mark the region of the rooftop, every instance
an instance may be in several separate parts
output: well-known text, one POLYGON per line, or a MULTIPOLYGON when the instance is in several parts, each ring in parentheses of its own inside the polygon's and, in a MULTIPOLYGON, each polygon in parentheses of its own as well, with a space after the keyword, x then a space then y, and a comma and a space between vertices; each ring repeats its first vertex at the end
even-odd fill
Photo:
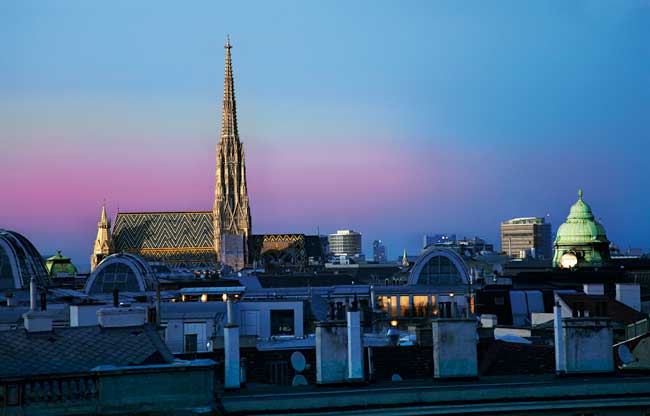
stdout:
POLYGON ((134 327, 106 328, 96 326, 65 328, 42 332, 31 333, 21 329, 0 332, 0 354, 2 361, 0 368, 0 378, 36 375, 80 373, 87 372, 96 367, 105 365, 122 366, 165 364, 173 361, 173 356, 152 325, 134 327))

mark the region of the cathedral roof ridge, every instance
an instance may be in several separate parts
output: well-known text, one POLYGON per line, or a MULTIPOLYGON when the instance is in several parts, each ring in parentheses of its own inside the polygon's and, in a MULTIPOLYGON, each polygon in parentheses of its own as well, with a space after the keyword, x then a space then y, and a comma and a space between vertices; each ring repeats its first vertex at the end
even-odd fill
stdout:
POLYGON ((117 213, 117 216, 126 215, 142 215, 165 214, 212 214, 213 210, 187 210, 185 211, 145 211, 125 212, 121 212, 117 213))

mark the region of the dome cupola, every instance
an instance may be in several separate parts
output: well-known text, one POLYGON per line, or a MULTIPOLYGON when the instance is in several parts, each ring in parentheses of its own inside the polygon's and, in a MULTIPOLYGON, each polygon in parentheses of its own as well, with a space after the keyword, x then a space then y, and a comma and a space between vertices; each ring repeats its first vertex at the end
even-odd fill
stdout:
POLYGON ((554 255, 553 266, 566 268, 581 267, 602 267, 609 258, 609 244, 604 227, 595 219, 591 207, 583 199, 583 192, 579 189, 577 202, 571 206, 569 214, 566 220, 558 229, 554 245, 554 255))

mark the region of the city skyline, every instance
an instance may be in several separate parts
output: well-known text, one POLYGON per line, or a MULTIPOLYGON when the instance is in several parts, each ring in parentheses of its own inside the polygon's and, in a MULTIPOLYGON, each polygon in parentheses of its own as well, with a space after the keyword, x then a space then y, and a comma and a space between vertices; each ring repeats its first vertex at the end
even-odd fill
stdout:
POLYGON ((228 25, 212 4, 203 4, 205 11, 154 9, 123 3, 99 17, 81 3, 29 3, 0 5, 8 60, 1 62, 0 135, 5 151, 0 157, 0 176, 13 179, 3 184, 4 201, 0 207, 1 226, 27 235, 45 256, 60 249, 86 270, 103 198, 112 218, 119 211, 208 210, 212 207, 214 152, 219 136, 223 37, 232 33, 240 135, 247 148, 248 181, 254 233, 284 232, 327 233, 348 227, 362 233, 366 255, 374 239, 384 240, 390 253, 418 252, 423 233, 448 232, 467 237, 477 235, 497 244, 500 222, 513 217, 549 214, 554 230, 563 222, 580 186, 614 243, 648 248, 649 224, 643 220, 650 199, 641 192, 650 172, 644 161, 650 129, 642 114, 650 100, 649 51, 644 42, 650 10, 644 1, 608 7, 585 3, 518 6, 504 1, 494 8, 477 5, 475 18, 448 4, 413 3, 406 11, 387 4, 353 6, 349 16, 338 8, 284 3, 275 17, 294 25, 291 31, 270 30, 271 21, 245 21, 243 10, 226 10, 228 25), (187 33, 164 32, 176 18, 199 22, 187 33), (414 22, 411 28, 395 32, 380 30, 390 17, 414 22), (295 39, 295 25, 305 25, 300 13, 319 19, 315 28, 305 27, 305 39, 295 39), (354 18, 377 19, 369 34, 353 30, 354 18), (122 12, 126 33, 113 33, 108 21, 122 12), (335 36, 329 25, 335 21, 342 30, 335 36), (137 25, 147 20, 146 37, 137 25), (130 44, 129 31, 142 37, 130 44), (416 12, 424 7, 429 11, 426 19, 416 12), (511 23, 497 32, 495 27, 504 22, 511 23), (222 27, 209 27, 212 18, 222 27), (535 29, 525 25, 538 20, 535 29), (509 76, 498 76, 507 67, 509 76), (260 36, 265 29, 274 36, 260 36))

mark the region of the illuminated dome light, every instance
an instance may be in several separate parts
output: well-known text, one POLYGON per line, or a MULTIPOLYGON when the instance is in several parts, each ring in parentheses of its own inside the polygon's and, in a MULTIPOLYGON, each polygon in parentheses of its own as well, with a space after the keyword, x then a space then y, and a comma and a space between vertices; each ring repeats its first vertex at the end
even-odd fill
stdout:
POLYGON ((577 265, 578 261, 578 260, 575 254, 571 253, 566 253, 561 256, 560 263, 560 267, 566 269, 571 269, 577 265))

